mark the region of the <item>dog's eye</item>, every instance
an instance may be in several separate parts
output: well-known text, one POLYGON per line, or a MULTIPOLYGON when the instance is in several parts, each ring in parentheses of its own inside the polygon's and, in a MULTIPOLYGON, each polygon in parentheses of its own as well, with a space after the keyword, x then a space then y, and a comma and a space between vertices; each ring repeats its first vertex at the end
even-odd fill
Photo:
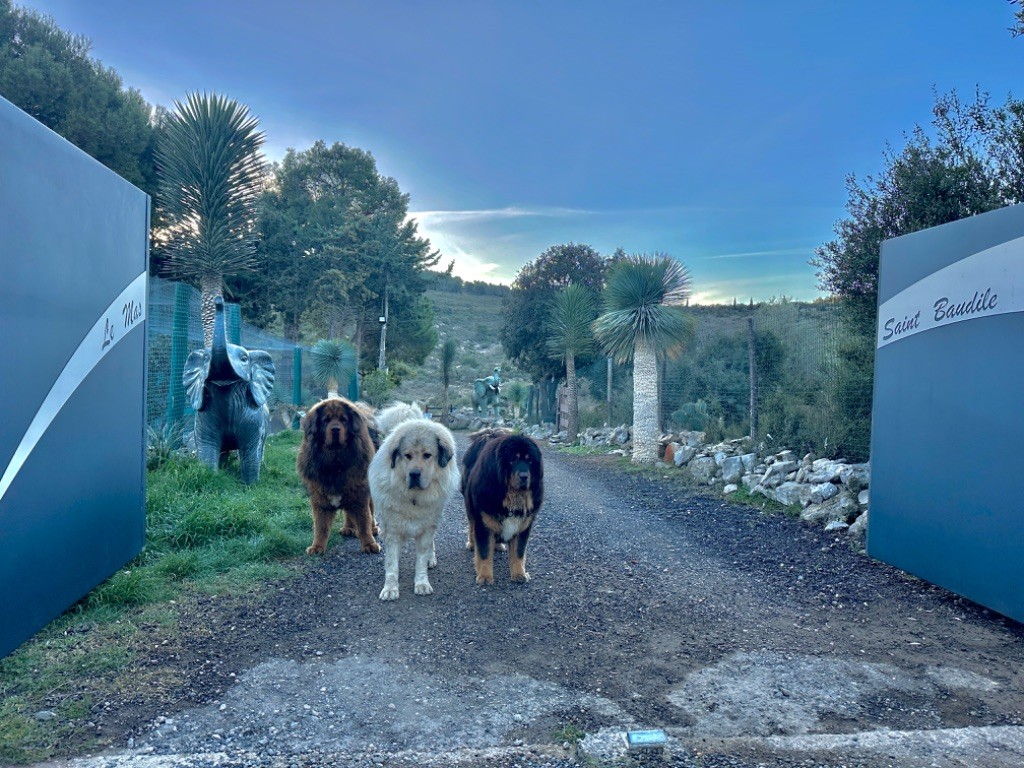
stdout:
POLYGON ((428 459, 432 458, 432 454, 428 453, 424 453, 423 459, 428 459))
POLYGON ((411 461, 413 458, 412 454, 410 453, 409 453, 404 454, 404 455, 406 459, 411 461))

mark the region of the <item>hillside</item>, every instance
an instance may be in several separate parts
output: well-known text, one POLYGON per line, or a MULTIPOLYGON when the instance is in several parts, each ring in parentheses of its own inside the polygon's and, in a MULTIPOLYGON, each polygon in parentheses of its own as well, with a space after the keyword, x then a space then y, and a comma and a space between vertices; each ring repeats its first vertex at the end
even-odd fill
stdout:
POLYGON ((449 391, 451 403, 457 408, 471 405, 472 384, 478 378, 489 376, 495 366, 500 366, 502 383, 519 380, 529 384, 529 377, 506 359, 500 340, 502 322, 501 297, 464 293, 457 293, 431 290, 426 293, 434 305, 436 325, 440 339, 438 345, 418 372, 404 380, 394 393, 396 399, 426 402, 436 409, 440 405, 442 388, 440 382, 440 351, 445 339, 452 338, 458 343, 453 383, 449 391))

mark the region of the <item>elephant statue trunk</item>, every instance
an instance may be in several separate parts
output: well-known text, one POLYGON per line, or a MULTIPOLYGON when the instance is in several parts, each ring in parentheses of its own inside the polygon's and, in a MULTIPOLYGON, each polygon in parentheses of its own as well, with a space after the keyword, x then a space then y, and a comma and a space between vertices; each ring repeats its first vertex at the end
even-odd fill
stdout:
POLYGON ((183 383, 192 406, 195 410, 195 433, 198 458, 205 465, 216 471, 229 450, 238 450, 242 483, 252 484, 258 481, 270 419, 267 402, 275 377, 275 366, 269 354, 261 350, 250 350, 226 341, 223 298, 217 297, 215 301, 215 321, 211 348, 196 350, 190 354, 183 372, 183 383))

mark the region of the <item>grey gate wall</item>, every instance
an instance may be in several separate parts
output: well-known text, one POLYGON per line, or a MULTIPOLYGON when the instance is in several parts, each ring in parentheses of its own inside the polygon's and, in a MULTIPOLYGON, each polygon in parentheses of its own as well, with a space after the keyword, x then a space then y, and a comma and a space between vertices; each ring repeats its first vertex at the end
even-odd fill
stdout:
POLYGON ((1024 448, 1024 206, 1018 205, 883 242, 880 261, 879 312, 872 432, 869 554, 1011 617, 1024 622, 1024 516, 1020 504, 1019 470, 1024 448))
POLYGON ((145 365, 149 197, 0 97, 0 391, 3 397, 0 444, 0 657, 4 656, 138 553, 145 539, 145 365))

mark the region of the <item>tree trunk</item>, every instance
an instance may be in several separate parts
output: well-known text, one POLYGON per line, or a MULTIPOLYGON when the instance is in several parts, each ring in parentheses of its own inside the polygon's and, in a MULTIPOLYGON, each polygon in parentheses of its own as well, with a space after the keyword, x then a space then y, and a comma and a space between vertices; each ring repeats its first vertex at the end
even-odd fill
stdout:
POLYGON ((222 287, 223 281, 221 275, 203 275, 200 282, 201 298, 201 317, 204 336, 204 346, 208 348, 212 347, 215 312, 214 299, 222 294, 222 287))
POLYGON ((568 408, 568 435, 572 445, 577 442, 579 431, 578 385, 576 373, 574 356, 570 353, 566 353, 566 377, 568 408))
POLYGON ((445 384, 443 387, 442 408, 441 417, 441 423, 446 426, 449 426, 451 422, 450 413, 450 408, 449 385, 445 384))
POLYGON ((659 431, 658 416, 659 403, 657 358, 654 348, 646 340, 638 340, 635 349, 633 365, 633 440, 632 463, 637 464, 653 463, 657 460, 659 431))

